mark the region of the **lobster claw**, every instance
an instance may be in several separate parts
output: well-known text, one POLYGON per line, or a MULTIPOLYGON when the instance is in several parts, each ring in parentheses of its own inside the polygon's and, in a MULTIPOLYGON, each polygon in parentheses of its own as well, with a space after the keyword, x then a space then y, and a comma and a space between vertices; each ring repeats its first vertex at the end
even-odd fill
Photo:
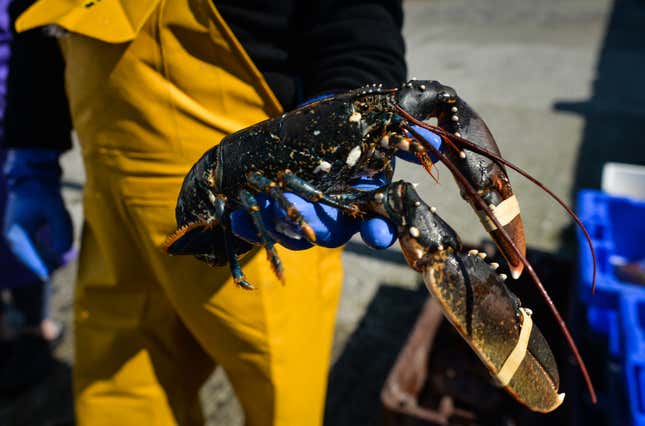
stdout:
MULTIPOLYGON (((513 278, 517 279, 522 273, 524 266, 517 251, 524 257, 526 253, 526 244, 524 230, 518 201, 514 194, 504 167, 488 157, 466 150, 459 152, 448 149, 445 154, 485 203, 510 239, 506 237, 491 218, 488 212, 484 211, 464 186, 463 182, 455 176, 463 196, 475 210, 483 224, 507 261, 513 278)), ((457 97, 450 109, 450 113, 440 114, 438 123, 440 127, 449 129, 453 134, 498 155, 501 153, 489 129, 479 115, 464 101, 457 97)))
POLYGON ((518 401, 534 411, 549 412, 557 408, 564 401, 564 394, 558 394, 559 376, 554 356, 544 337, 531 318, 532 310, 520 306, 520 301, 504 284, 502 279, 487 263, 474 253, 468 254, 458 253, 450 248, 424 257, 422 274, 428 289, 440 304, 445 315, 482 361, 501 386, 518 401))
POLYGON ((546 341, 537 327, 533 323, 530 310, 522 307, 519 300, 504 284, 504 277, 496 273, 494 267, 486 262, 481 254, 476 252, 461 254, 462 244, 454 230, 441 219, 438 214, 419 197, 411 184, 399 180, 366 195, 372 199, 366 204, 374 212, 385 216, 397 225, 399 240, 405 259, 412 268, 422 273, 427 288, 440 304, 444 314, 474 351, 501 385, 516 399, 534 411, 547 412, 554 410, 562 403, 564 395, 558 394, 559 376, 554 357, 546 341))
MULTIPOLYGON (((471 144, 499 156, 499 149, 490 131, 479 115, 464 101, 457 95, 455 90, 436 81, 418 81, 414 80, 405 84, 399 91, 398 97, 399 111, 405 118, 440 135, 449 146, 439 156, 450 169, 461 190, 462 196, 475 210, 494 241, 507 261, 513 277, 517 278, 521 275, 524 265, 518 253, 525 257, 526 249, 525 237, 518 202, 514 195, 507 175, 502 165, 485 156, 464 148, 471 144), (421 122, 435 116, 438 122, 438 128, 421 122), (505 232, 502 231, 490 216, 494 216, 505 232), (488 208, 488 213, 480 204, 481 200, 488 208)), ((425 148, 435 151, 426 140, 425 148)), ((409 128, 412 134, 419 138, 419 134, 409 128)))

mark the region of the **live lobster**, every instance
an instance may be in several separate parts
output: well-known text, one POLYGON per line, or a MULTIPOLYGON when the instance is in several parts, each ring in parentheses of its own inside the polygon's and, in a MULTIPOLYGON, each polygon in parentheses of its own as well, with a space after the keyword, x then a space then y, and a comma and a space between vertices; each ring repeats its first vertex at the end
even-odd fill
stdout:
POLYGON ((427 288, 442 306, 443 312, 503 387, 519 401, 535 411, 548 412, 562 404, 564 394, 558 394, 559 380, 558 369, 548 344, 531 318, 531 311, 503 284, 507 276, 494 272, 498 265, 485 262, 483 253, 463 253, 460 238, 418 195, 412 184, 402 181, 393 182, 374 190, 358 190, 351 185, 356 178, 383 173, 391 177, 393 172, 392 159, 398 151, 411 151, 430 173, 433 166, 432 155, 447 166, 459 185, 463 197, 473 208, 508 262, 512 275, 517 279, 525 268, 549 305, 574 354, 594 402, 595 394, 585 366, 566 326, 525 256, 526 245, 519 207, 504 167, 511 167, 535 182, 557 199, 580 225, 579 221, 563 202, 523 171, 502 158, 498 147, 485 123, 453 89, 436 81, 410 80, 398 88, 388 89, 372 85, 317 101, 232 134, 204 154, 186 176, 177 202, 176 217, 179 229, 169 237, 163 248, 171 255, 193 255, 213 266, 228 264, 236 283, 244 289, 254 288, 244 276, 238 260, 240 255, 252 249, 253 245, 235 236, 231 231, 229 215, 234 209, 244 209, 250 214, 274 272, 282 280, 283 267, 260 214, 256 194, 265 193, 279 204, 308 240, 315 244, 315 234, 299 212, 284 195, 284 191, 291 191, 310 201, 330 205, 350 215, 381 215, 396 225, 400 244, 407 263, 423 275, 427 288), (442 138, 445 148, 439 151, 416 130, 413 124, 433 131, 442 138), (424 123, 434 116, 437 126, 424 123))

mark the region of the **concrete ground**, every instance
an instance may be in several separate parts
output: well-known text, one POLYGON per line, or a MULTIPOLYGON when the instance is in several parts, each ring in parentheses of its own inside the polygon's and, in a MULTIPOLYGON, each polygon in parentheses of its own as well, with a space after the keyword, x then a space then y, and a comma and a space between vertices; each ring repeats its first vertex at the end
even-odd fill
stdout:
MULTIPOLYGON (((572 196, 579 187, 598 186, 602 162, 611 160, 645 164, 642 133, 645 129, 645 87, 640 81, 645 73, 645 3, 637 0, 478 0, 405 0, 405 35, 407 40, 410 75, 423 79, 436 79, 455 88, 488 123, 505 157, 523 167, 571 204, 572 196)), ((326 416, 328 425, 375 425, 378 415, 378 394, 387 373, 423 300, 418 276, 405 265, 397 248, 376 252, 367 249, 358 239, 351 241, 344 255, 345 281, 335 334, 334 357, 326 416), (364 365, 359 354, 372 353, 370 365, 364 365)), ((56 354, 60 362, 53 379, 16 401, 0 403, 0 424, 50 424, 71 419, 69 392, 69 367, 72 363, 71 297, 74 272, 73 265, 57 275, 54 285, 55 316, 67 323, 67 338, 56 354), (49 423, 33 416, 47 411, 49 423)), ((569 218, 544 193, 517 175, 510 175, 521 205, 529 247, 573 256, 569 218)), ((397 177, 420 183, 420 192, 467 241, 476 242, 486 236, 474 214, 462 201, 448 171, 440 166, 440 184, 435 184, 422 168, 398 162, 397 177)), ((223 373, 217 371, 201 393, 210 426, 244 424, 240 409, 223 373)), ((81 225, 82 168, 76 151, 66 155, 65 195, 77 225, 81 225)))

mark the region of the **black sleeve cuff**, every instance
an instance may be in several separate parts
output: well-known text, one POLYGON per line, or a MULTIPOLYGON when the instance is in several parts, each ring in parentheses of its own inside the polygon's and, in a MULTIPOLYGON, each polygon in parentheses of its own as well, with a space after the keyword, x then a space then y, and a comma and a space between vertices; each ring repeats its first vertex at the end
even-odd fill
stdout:
MULTIPOLYGON (((47 36, 42 29, 35 29, 18 35, 13 30, 7 82, 6 107, 4 122, 4 146, 19 148, 43 148, 65 150, 71 148, 71 120, 64 85, 64 64, 61 51, 55 38, 47 36)), ((10 20, 12 29, 16 19, 33 1, 16 1, 10 5, 10 20)))

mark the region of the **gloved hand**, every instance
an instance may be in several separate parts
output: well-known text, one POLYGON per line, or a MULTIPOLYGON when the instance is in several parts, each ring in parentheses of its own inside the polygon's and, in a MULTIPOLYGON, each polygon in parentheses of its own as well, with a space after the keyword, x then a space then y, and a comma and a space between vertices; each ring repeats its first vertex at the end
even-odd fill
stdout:
POLYGON ((15 149, 9 151, 4 170, 8 186, 8 197, 5 215, 4 235, 12 251, 20 261, 43 281, 48 280, 53 271, 68 261, 73 240, 73 231, 71 219, 63 201, 60 190, 61 169, 58 162, 61 151, 46 149, 15 149))
MULTIPOLYGON (((372 248, 383 249, 392 245, 397 238, 395 226, 386 219, 379 217, 372 217, 362 220, 341 213, 338 209, 318 203, 311 203, 292 193, 284 194, 301 213, 304 219, 312 228, 316 236, 316 244, 325 247, 337 247, 346 243, 355 233, 360 232, 363 241, 372 248)), ((303 250, 313 246, 306 240, 299 229, 286 217, 286 213, 278 205, 263 194, 258 194, 256 197, 261 208, 262 217, 269 233, 275 241, 292 250, 303 250)), ((231 224, 233 232, 239 237, 252 243, 260 242, 251 218, 244 210, 237 210, 231 213, 231 224)), ((352 184, 357 188, 367 190, 372 190, 387 184, 386 179, 382 176, 373 178, 364 178, 352 184)), ((411 126, 441 151, 442 139, 432 132, 417 126, 411 126)), ((412 153, 400 150, 396 155, 405 160, 419 164, 417 157, 412 153)), ((298 106, 303 106, 309 103, 327 98, 333 95, 321 95, 298 106)), ((431 161, 436 162, 437 158, 430 153, 431 161)))
MULTIPOLYGON (((316 236, 316 244, 325 247, 338 247, 346 243, 355 233, 360 232, 365 243, 374 248, 381 249, 386 248, 393 244, 396 239, 396 228, 388 221, 379 217, 373 217, 363 220, 344 214, 337 209, 320 203, 311 203, 292 193, 285 193, 286 198, 300 211, 304 219, 312 228, 316 236)), ((261 215, 269 233, 275 241, 292 250, 301 250, 313 247, 302 234, 300 229, 288 219, 284 210, 280 208, 278 204, 263 194, 258 194, 256 197, 261 208, 261 215)), ((252 243, 259 242, 251 217, 244 210, 236 210, 231 213, 231 224, 233 232, 239 237, 252 243)), ((354 184, 355 187, 366 190, 375 189, 386 184, 385 178, 364 178, 354 184)))

